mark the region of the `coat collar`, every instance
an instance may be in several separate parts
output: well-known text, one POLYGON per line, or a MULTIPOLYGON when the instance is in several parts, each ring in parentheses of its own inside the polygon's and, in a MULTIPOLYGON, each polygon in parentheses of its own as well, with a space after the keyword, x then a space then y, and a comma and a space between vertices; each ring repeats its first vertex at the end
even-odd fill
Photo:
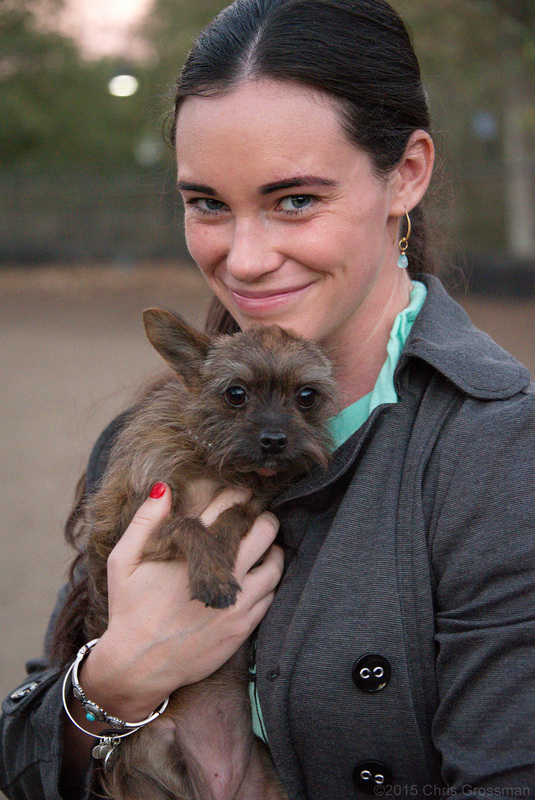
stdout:
POLYGON ((498 345, 486 334, 475 327, 464 310, 451 298, 437 278, 427 275, 417 277, 428 286, 427 298, 413 326, 395 372, 395 385, 399 392, 403 372, 411 358, 418 358, 431 365, 464 393, 479 399, 506 399, 525 389, 530 384, 530 375, 526 368, 498 345))

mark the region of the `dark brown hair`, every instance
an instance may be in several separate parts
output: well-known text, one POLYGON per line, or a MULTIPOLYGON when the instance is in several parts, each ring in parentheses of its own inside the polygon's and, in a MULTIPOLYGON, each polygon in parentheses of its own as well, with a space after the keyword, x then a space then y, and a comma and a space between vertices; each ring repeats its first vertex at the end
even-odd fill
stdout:
MULTIPOLYGON (((349 140, 369 154, 378 175, 387 176, 401 161, 412 133, 420 128, 430 133, 429 109, 418 62, 407 29, 397 12, 384 0, 236 0, 219 14, 198 36, 189 54, 177 83, 171 139, 174 145, 177 117, 184 99, 191 96, 219 95, 231 90, 246 79, 263 77, 302 84, 328 94, 337 100, 343 128, 349 140)), ((411 212, 412 229, 409 270, 412 275, 433 270, 427 249, 426 230, 421 206, 411 212)), ((235 322, 216 299, 210 311, 207 325, 211 328, 228 332, 237 329, 235 322)))

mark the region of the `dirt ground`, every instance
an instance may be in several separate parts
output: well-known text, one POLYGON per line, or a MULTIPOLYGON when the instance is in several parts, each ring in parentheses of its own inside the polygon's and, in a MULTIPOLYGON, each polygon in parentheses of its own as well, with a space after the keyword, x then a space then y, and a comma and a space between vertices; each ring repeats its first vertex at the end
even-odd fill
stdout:
MULTIPOLYGON (((52 268, 0 270, 0 392, 2 409, 0 419, 0 500, 1 540, 0 620, 4 643, 0 651, 0 692, 3 696, 23 678, 24 660, 39 654, 43 632, 58 588, 64 579, 71 554, 62 539, 62 527, 69 508, 75 486, 96 436, 112 417, 125 407, 143 379, 159 371, 162 363, 145 339, 140 313, 147 305, 171 306, 194 323, 200 323, 209 298, 203 283, 192 267, 175 265, 122 268, 104 266, 69 269, 52 268)), ((473 320, 535 372, 535 300, 505 300, 468 298, 462 300, 473 320)))

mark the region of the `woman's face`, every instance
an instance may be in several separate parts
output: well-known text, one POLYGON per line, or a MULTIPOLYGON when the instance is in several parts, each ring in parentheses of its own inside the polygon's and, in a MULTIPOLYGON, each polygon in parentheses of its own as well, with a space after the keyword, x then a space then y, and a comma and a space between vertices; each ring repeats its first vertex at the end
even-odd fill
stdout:
POLYGON ((349 142, 343 132, 333 103, 320 93, 293 84, 267 80, 253 80, 223 96, 187 98, 180 111, 177 124, 178 183, 185 205, 185 227, 188 247, 212 289, 243 329, 254 323, 277 324, 317 341, 342 347, 364 342, 384 314, 384 310, 400 293, 407 304, 409 281, 406 272, 397 268, 396 218, 391 215, 397 182, 376 177, 369 156, 349 142))

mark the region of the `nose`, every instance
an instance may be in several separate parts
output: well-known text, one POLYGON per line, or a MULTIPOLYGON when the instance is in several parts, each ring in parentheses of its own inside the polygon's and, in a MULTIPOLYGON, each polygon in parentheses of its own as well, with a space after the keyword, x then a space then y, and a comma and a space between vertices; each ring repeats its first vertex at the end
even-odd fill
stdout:
POLYGON ((275 430, 263 430, 260 435, 260 444, 263 452, 267 455, 277 455, 285 450, 287 443, 287 437, 284 432, 275 430))
POLYGON ((229 244, 226 259, 227 272, 236 280, 246 283, 256 280, 265 274, 277 270, 282 263, 282 256, 277 252, 268 227, 262 220, 248 216, 235 221, 233 234, 229 244))

